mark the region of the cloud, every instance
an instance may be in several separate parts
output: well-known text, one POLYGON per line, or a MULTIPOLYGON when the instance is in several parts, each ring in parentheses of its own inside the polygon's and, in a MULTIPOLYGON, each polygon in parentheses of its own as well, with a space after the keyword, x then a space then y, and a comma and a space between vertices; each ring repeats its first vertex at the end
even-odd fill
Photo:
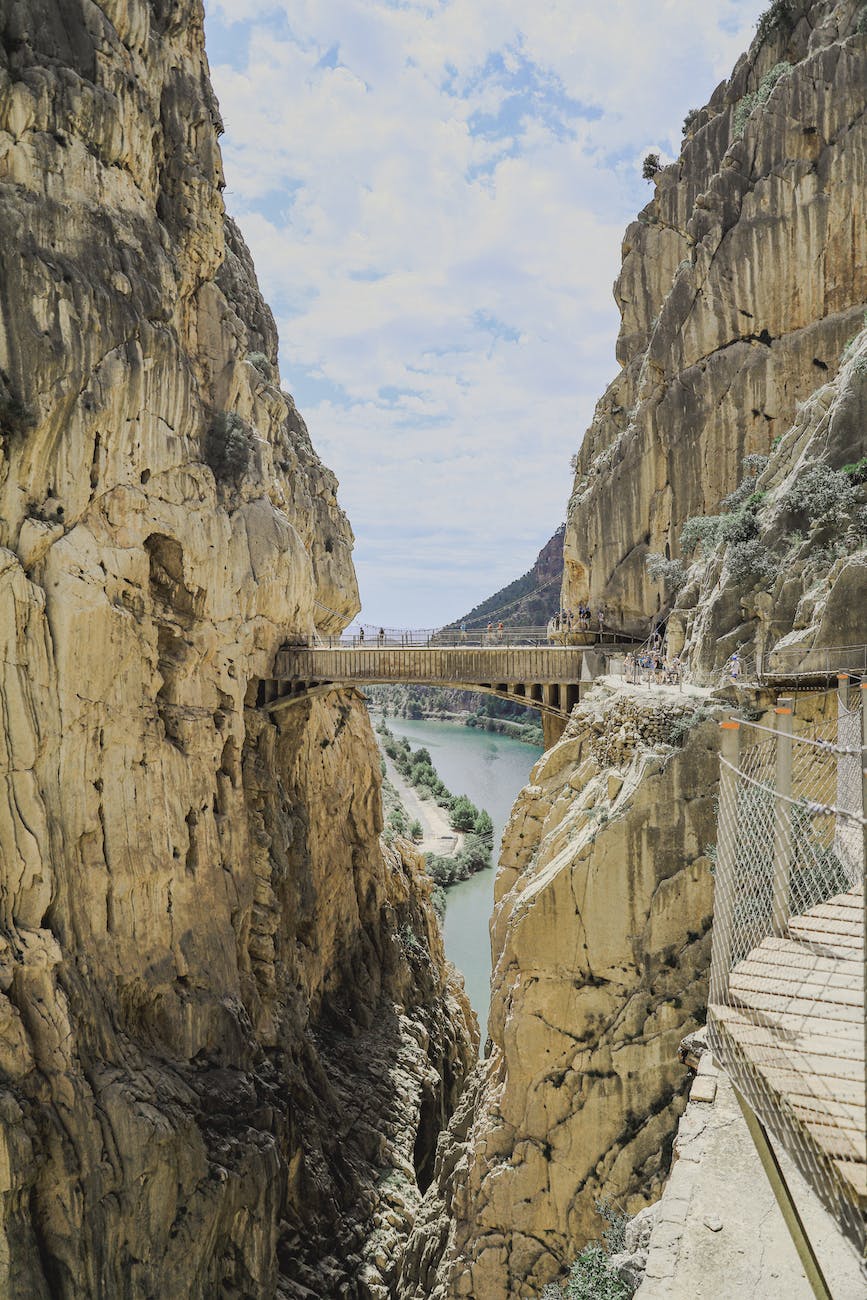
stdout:
POLYGON ((341 498, 354 524, 361 592, 369 621, 428 625, 453 617, 525 569, 564 516, 570 485, 569 461, 612 374, 618 322, 610 288, 619 268, 622 228, 648 197, 636 162, 650 148, 676 157, 684 113, 706 100, 750 37, 763 0, 605 0, 378 0, 208 0, 207 33, 213 76, 227 128, 224 151, 228 206, 241 224, 280 327, 282 376, 307 418, 315 444, 342 480, 341 498))

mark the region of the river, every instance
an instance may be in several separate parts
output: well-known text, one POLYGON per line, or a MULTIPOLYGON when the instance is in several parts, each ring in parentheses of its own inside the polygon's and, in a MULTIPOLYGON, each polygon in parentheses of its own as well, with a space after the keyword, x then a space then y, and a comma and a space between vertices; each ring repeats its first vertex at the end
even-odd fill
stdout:
MULTIPOLYGON (((494 733, 453 723, 388 716, 387 723, 394 735, 405 737, 414 748, 425 746, 442 781, 453 794, 465 794, 479 807, 488 810, 494 826, 494 864, 498 858, 502 834, 519 790, 526 784, 531 767, 541 755, 543 749, 494 733)), ((479 1017, 484 1043, 489 1002, 491 966, 489 923, 492 909, 495 865, 446 890, 447 903, 444 927, 444 942, 447 956, 463 974, 468 995, 479 1017)))

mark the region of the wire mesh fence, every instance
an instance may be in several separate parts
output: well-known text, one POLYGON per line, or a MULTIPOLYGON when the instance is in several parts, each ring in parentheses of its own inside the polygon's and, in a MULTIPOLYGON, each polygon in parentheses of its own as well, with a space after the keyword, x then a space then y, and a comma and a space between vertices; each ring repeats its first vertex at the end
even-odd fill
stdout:
POLYGON ((775 730, 735 719, 724 724, 715 895, 714 936, 708 1023, 712 1047, 737 1088, 765 1126, 784 1147, 863 1258, 867 1249, 867 1092, 865 1088, 865 745, 864 688, 851 693, 846 679, 841 680, 836 720, 804 729, 795 727, 791 700, 778 701, 775 730))

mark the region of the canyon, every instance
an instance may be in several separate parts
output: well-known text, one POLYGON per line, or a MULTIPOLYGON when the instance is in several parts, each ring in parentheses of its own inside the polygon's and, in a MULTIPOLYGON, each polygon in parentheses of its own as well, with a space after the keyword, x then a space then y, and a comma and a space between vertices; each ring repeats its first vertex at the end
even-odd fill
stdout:
MULTIPOLYGON (((529 1300, 563 1277, 586 1242, 601 1235, 597 1201, 639 1211, 662 1193, 687 1092, 677 1044, 704 1021, 712 915, 719 720, 737 698, 763 716, 771 693, 720 691, 725 660, 866 641, 867 456, 867 234, 864 229, 867 20, 856 0, 777 0, 748 54, 686 125, 681 156, 654 176, 652 200, 626 232, 618 284, 620 366, 578 454, 563 547, 562 605, 605 604, 609 621, 645 635, 658 617, 691 669, 686 688, 648 692, 605 675, 583 693, 562 737, 539 758, 505 831, 491 926, 494 965, 490 1022, 480 1028, 444 951, 423 861, 406 841, 383 842, 379 760, 364 705, 355 691, 327 690, 269 710, 258 693, 287 637, 341 632, 359 611, 351 529, 294 401, 280 386, 276 328, 240 230, 224 211, 219 109, 210 85, 200 0, 13 0, 0 11, 0 1295, 32 1300, 105 1296, 281 1297, 285 1300, 529 1300)), ((513 599, 526 611, 560 573, 557 533, 513 599)))

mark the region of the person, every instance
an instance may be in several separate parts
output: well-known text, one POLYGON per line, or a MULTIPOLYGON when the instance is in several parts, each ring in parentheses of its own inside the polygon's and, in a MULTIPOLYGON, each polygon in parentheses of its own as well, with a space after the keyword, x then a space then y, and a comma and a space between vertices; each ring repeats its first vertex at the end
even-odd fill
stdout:
POLYGON ((383 627, 380 627, 378 635, 379 646, 383 646, 385 641, 385 632, 383 627))
POLYGON ((497 631, 498 641, 502 642, 503 639, 504 625, 501 620, 498 624, 497 631))
POLYGON ((487 634, 486 632, 488 642, 492 641, 493 637, 493 625, 490 621, 487 626, 487 634))
POLYGON ((364 644, 365 635, 363 625, 359 630, 358 638, 359 644, 364 644))
POLYGON ((624 680, 629 681, 634 681, 634 675, 635 661, 632 653, 628 652, 624 658, 623 671, 624 680))
POLYGON ((727 667, 733 684, 737 684, 740 675, 741 667, 739 653, 736 649, 728 660, 727 667))
POLYGON ((467 636, 467 628, 465 620, 460 626, 460 634, 462 640, 466 640, 467 636))

